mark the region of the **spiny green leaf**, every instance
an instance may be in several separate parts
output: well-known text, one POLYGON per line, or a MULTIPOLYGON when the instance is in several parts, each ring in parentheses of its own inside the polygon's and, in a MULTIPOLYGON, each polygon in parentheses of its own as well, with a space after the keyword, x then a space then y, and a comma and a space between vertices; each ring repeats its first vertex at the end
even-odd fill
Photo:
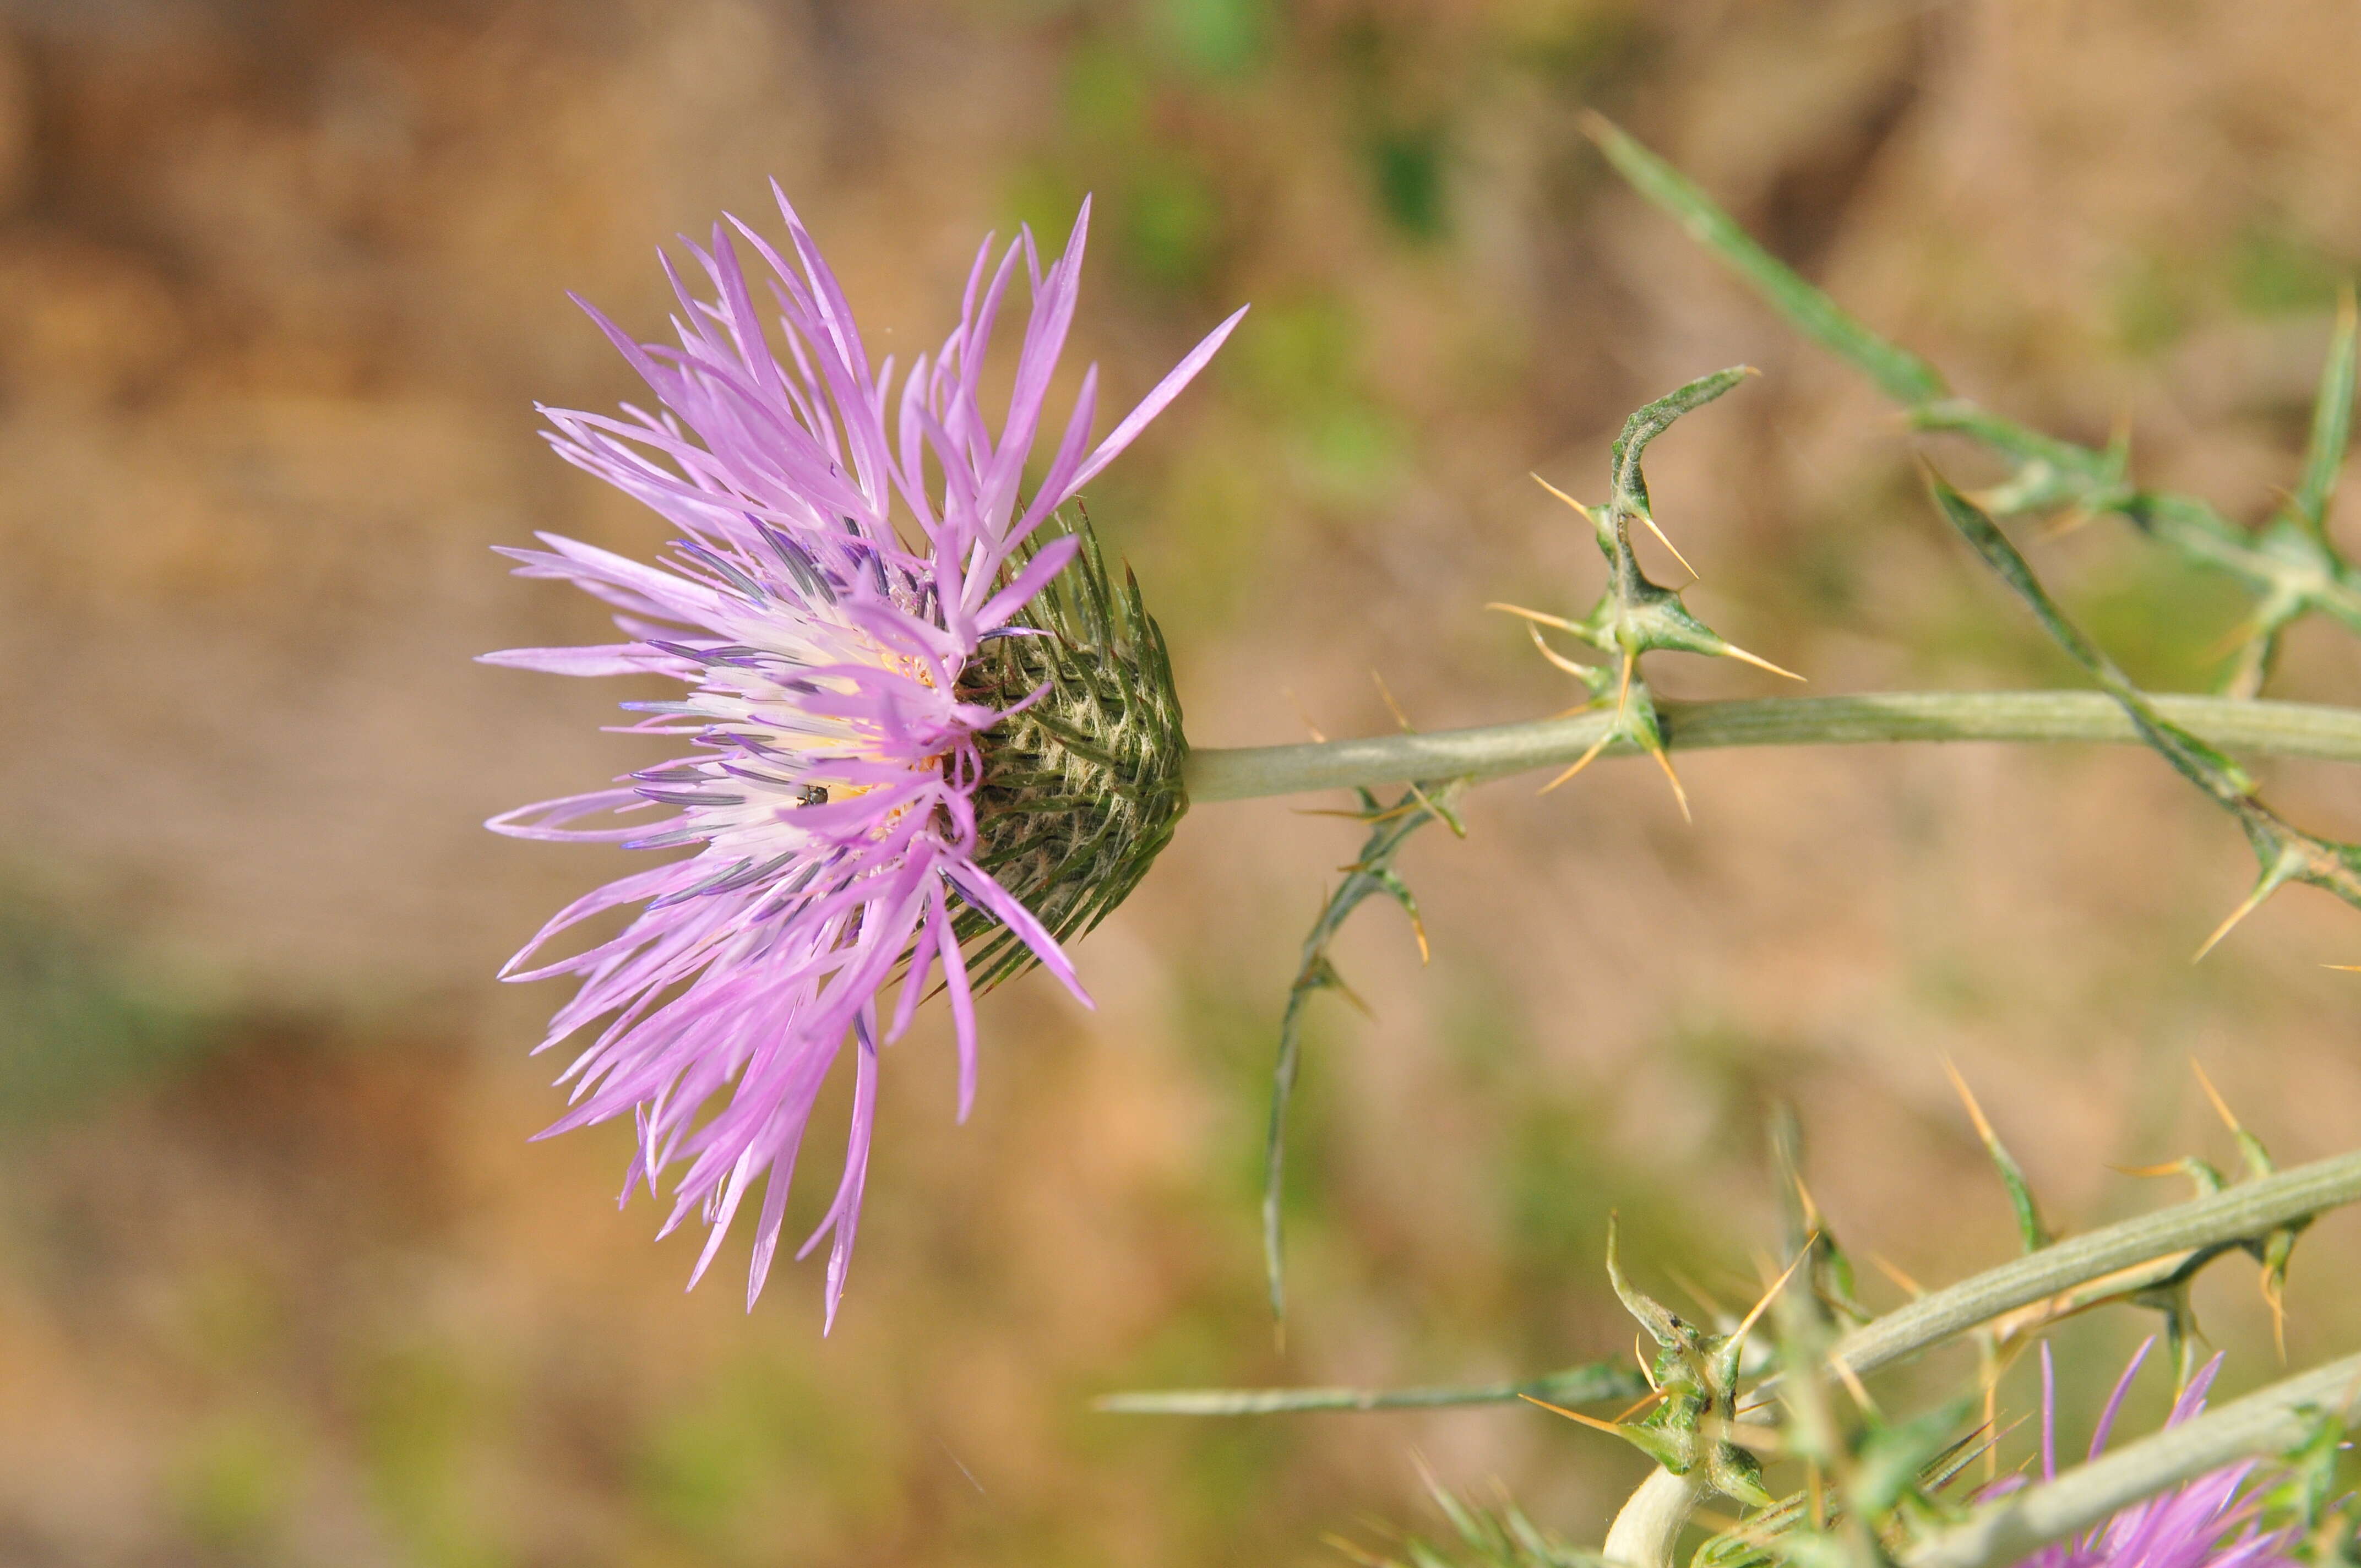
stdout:
POLYGON ((1594 702, 1603 702, 1611 684, 1616 707, 1615 725, 1587 751, 1544 786, 1544 794, 1578 773, 1609 745, 1626 740, 1653 757, 1665 774, 1685 818, 1690 815, 1685 791, 1669 759, 1659 723, 1643 680, 1637 679, 1638 660, 1650 652, 1675 651, 1736 659, 1790 678, 1801 678, 1727 641, 1687 610, 1679 592, 1650 580, 1632 549, 1630 524, 1636 517, 1672 547, 1651 514, 1642 462, 1647 445, 1682 415, 1717 399, 1753 372, 1740 366, 1690 382, 1632 413, 1611 452, 1613 499, 1603 507, 1587 507, 1543 480, 1543 486, 1588 521, 1609 568, 1607 585, 1587 617, 1578 621, 1501 602, 1488 607, 1521 617, 1543 657, 1583 680, 1594 702), (1620 660, 1615 673, 1576 663, 1552 648, 1540 631, 1542 626, 1554 627, 1620 660))
POLYGON ((1532 1523, 1514 1504, 1504 1499, 1492 1510, 1464 1502, 1430 1475, 1426 1480, 1431 1496, 1459 1540, 1450 1546, 1441 1546, 1414 1536, 1402 1540, 1400 1556, 1379 1556, 1339 1541, 1334 1543, 1366 1568, 1610 1568, 1598 1553, 1573 1546, 1532 1523))
POLYGON ((1617 506, 1631 505, 1642 513, 1648 508, 1642 462, 1647 445, 1682 416, 1719 398, 1757 372, 1750 366, 1732 367, 1694 380, 1632 412, 1612 446, 1610 456, 1612 491, 1617 506))
POLYGON ((2291 503, 2294 515, 2324 544, 2326 517, 2350 438, 2354 409, 2356 366, 2356 314, 2355 292, 2349 285, 2340 297, 2336 323, 2317 393, 2304 466, 2291 503))
MULTIPOLYGON (((1813 1500, 1808 1493, 1797 1490, 1753 1514, 1739 1525, 1710 1537, 1691 1555, 1690 1568, 1763 1568, 1779 1562, 1796 1531, 1808 1530, 1813 1500)), ((1940 1492, 1993 1444, 1990 1431, 1982 1427, 1949 1441, 1927 1458, 1914 1476, 1910 1490, 1926 1498, 1940 1492)), ((1841 1522, 1847 1514, 1847 1495, 1821 1497, 1822 1519, 1828 1526, 1841 1522)), ((1950 1420, 1954 1427, 1966 1419, 1947 1407, 1927 1420, 1950 1420)))
POLYGON ((1806 1185, 1802 1172, 1802 1126, 1791 1104, 1783 1100, 1774 1102, 1768 1116, 1768 1144, 1778 1176, 1785 1252, 1792 1256, 1808 1247, 1812 1252, 1807 1278, 1810 1288, 1796 1298, 1800 1310, 1824 1319, 1831 1310, 1842 1316, 1848 1328, 1865 1322, 1873 1315, 1855 1299, 1856 1284, 1851 1264, 1806 1185))
POLYGON ((1381 893, 1400 903, 1417 927, 1416 902, 1391 865, 1417 829, 1436 819, 1464 832, 1450 806, 1462 781, 1411 786, 1395 807, 1385 809, 1367 788, 1356 792, 1371 831, 1351 868, 1325 902, 1304 942, 1281 1022, 1266 1142, 1266 1171, 1262 1212, 1267 1288, 1274 1317, 1284 1318, 1282 1190, 1287 1113, 1300 1067, 1302 1011, 1313 991, 1345 988, 1329 958, 1329 949, 1348 916, 1365 899, 1381 893))
POLYGON ((1924 403, 1943 396, 1947 388, 1938 372, 1921 357, 1883 338, 1847 314, 1828 297, 1764 250, 1697 187, 1603 116, 1587 115, 1584 127, 1615 167, 1641 193, 1679 221, 1686 230, 1752 284, 1802 333, 1857 366, 1892 397, 1907 404, 1924 403))
POLYGON ((2037 465, 2082 487, 2059 499, 2084 500, 2091 486, 2111 488, 2123 485, 2127 469, 2127 452, 2120 448, 2099 451, 2045 434, 1993 413, 1965 399, 1946 399, 1913 409, 1910 421, 1914 428, 1968 435, 2024 465, 2037 465))
POLYGON ((1929 488, 1943 515, 1994 571, 2026 604, 2053 640, 2122 705, 2144 738, 2191 782, 2224 805, 2244 800, 2252 788, 2250 778, 2225 754, 2161 716, 2114 663, 2082 634, 2045 590, 2027 562, 1987 515, 1929 469, 1929 488))
POLYGON ((1980 498, 1991 510, 2115 514, 2194 564, 2232 576, 2261 601, 2228 671, 2226 689, 2246 696, 2260 690, 2285 627, 2314 610, 2361 634, 2361 577, 2330 548, 2323 520, 2349 432, 2354 388, 2353 337, 2349 316, 2342 316, 2321 388, 2304 472, 2290 507, 2304 548, 2294 549, 2269 531, 2256 536, 2200 498, 2139 489, 2129 477, 2127 441, 2119 437, 2102 451, 2048 436, 1947 393, 1938 374, 1924 360, 1869 330, 1762 248, 1698 188, 1614 126, 1594 115, 1587 127, 1619 173, 1755 289, 1797 329, 1853 364, 1908 411, 1916 427, 1967 434, 2013 461, 2014 473, 1980 498))
POLYGON ((1871 1423, 1862 1434, 1846 1489, 1846 1502, 1873 1521, 1880 1521, 1922 1484, 1922 1479, 1967 1440, 1959 1436, 1980 1401, 1971 1395, 1897 1424, 1871 1423))
POLYGON ((1975 1129, 1999 1175, 2016 1218, 2024 1251, 2029 1255, 2048 1245, 2051 1238, 2042 1222, 2027 1179, 1954 1064, 1946 1057, 1943 1063, 1953 1085, 1967 1108, 1975 1129))
POLYGON ((2260 876, 2248 896, 2197 952, 2200 958, 2270 894, 2292 881, 2319 887, 2361 908, 2361 847, 2329 840, 2296 828, 2254 796, 2252 779, 2225 754, 2163 717, 2121 670, 2075 627, 2042 587, 2031 568, 1987 515, 1929 470, 1930 487, 1941 512, 2027 605, 2052 638, 2122 706, 2143 739, 2182 775, 2229 812, 2246 835, 2260 866, 2260 876))

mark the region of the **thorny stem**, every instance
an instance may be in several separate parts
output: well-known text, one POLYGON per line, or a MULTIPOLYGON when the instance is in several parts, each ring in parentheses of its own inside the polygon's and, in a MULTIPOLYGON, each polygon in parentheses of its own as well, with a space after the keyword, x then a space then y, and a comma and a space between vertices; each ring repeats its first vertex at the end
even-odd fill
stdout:
MULTIPOLYGON (((1669 749, 1960 740, 2139 743, 2142 739, 2115 698, 2096 691, 1913 693, 1690 703, 1656 700, 1664 740, 1669 749)), ((1411 781, 1491 777, 1567 763, 1611 733, 1617 716, 1605 710, 1566 718, 1495 726, 1284 746, 1192 750, 1184 773, 1190 799, 1196 804, 1411 781)), ((2265 754, 2361 762, 2361 710, 2318 705, 2192 696, 2154 696, 2148 700, 2168 718, 2220 748, 2265 754)), ((1605 755, 1634 754, 1636 744, 1621 737, 1608 743, 1605 755)))
MULTIPOLYGON (((2333 1208, 2361 1201, 2361 1150, 2250 1180, 2216 1193, 2059 1241, 1901 1307, 1854 1330, 1830 1349, 1856 1376, 1878 1370, 2016 1309, 2058 1300, 2074 1290, 2137 1266, 2178 1257, 2177 1271, 2193 1267, 2202 1258, 2333 1208)), ((1434 1389, 1194 1389, 1140 1391, 1107 1396, 1095 1403, 1099 1409, 1140 1414, 1235 1416, 1303 1410, 1365 1410, 1423 1405, 1504 1402, 1529 1393, 1554 1403, 1581 1403, 1631 1393, 1629 1362, 1578 1367, 1528 1382, 1434 1389)), ((1776 1381, 1776 1375, 1755 1388, 1758 1395, 1776 1381)))
POLYGON ((2322 1420, 2350 1411, 2361 1391, 2361 1355, 2351 1355, 2292 1376, 2195 1419, 2126 1445, 2050 1481, 1981 1507, 1968 1519, 1925 1541, 1901 1555, 1906 1568, 1997 1568, 2021 1562, 2043 1544, 2095 1526, 2121 1508, 2244 1458, 2288 1453, 2312 1437, 2322 1420))
POLYGON ((2361 1200, 2361 1150, 2255 1179, 2203 1198, 2073 1236, 1917 1299, 1848 1333, 1829 1354, 1859 1375, 1884 1366, 2008 1311, 2048 1299, 2123 1269, 2180 1252, 2216 1249, 2263 1237, 2274 1229, 2334 1207, 2361 1200))
POLYGON ((1147 1390, 1111 1394, 1093 1400, 1093 1409, 1110 1413, 1227 1417, 1325 1411, 1367 1411, 1515 1402, 1526 1397, 1550 1404, 1579 1404, 1628 1399, 1649 1391, 1640 1373, 1627 1355, 1617 1361, 1582 1365, 1529 1379, 1476 1385, 1381 1389, 1340 1387, 1147 1390))

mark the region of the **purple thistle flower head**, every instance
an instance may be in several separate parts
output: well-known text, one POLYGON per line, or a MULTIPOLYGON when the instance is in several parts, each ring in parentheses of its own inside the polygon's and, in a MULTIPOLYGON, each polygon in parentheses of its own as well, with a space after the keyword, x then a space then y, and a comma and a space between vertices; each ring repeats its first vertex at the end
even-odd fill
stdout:
POLYGON ((681 531, 670 560, 654 566, 547 533, 542 550, 508 550, 522 576, 564 578, 615 607, 621 642, 489 653, 484 662, 568 674, 664 674, 686 688, 680 699, 624 704, 642 715, 626 732, 683 737, 688 753, 594 791, 505 812, 487 825, 508 836, 696 852, 616 881, 563 909, 502 971, 508 980, 579 977, 538 1050, 606 1020, 568 1069, 573 1107, 542 1135, 631 1115, 640 1145, 623 1190, 680 1164, 664 1234, 696 1213, 709 1228, 690 1284, 708 1268, 741 1203, 763 1183, 747 1297, 751 1308, 774 1261, 796 1156, 822 1085, 848 1039, 855 1049, 852 1122, 836 1196, 798 1256, 830 1237, 825 1295, 832 1326, 856 1231, 873 1129, 880 1048, 902 1035, 930 986, 947 993, 958 1044, 960 1117, 973 1100, 976 990, 1036 961, 1089 1003, 1059 941, 1093 922, 1137 880, 1180 812, 1179 718, 1159 638, 1131 592, 1110 588, 1089 537, 1055 515, 1196 376, 1239 318, 1210 333, 1102 442, 1091 443, 1097 378, 1093 366, 1028 497, 1023 481, 1047 421, 1049 386, 1073 317, 1090 210, 1085 200, 1064 253, 1044 269, 1029 230, 994 259, 992 238, 979 247, 954 331, 895 384, 893 359, 873 367, 838 281, 781 193, 793 260, 733 217, 687 251, 697 288, 665 258, 678 302, 677 346, 640 343, 577 299, 653 390, 658 411, 626 406, 620 417, 544 408, 558 455, 642 500, 681 531), (1005 411, 987 414, 982 370, 1020 261, 1031 300, 1005 411), (621 933, 573 956, 535 963, 546 943, 582 922, 631 905, 640 909, 621 933), (755 254, 763 303, 740 259, 741 245, 755 254))
MULTIPOLYGON (((2257 1464, 2251 1460, 2222 1468, 2117 1511, 2107 1521, 2078 1538, 2050 1544, 2026 1559, 2021 1568, 2295 1568, 2287 1550, 2295 1537, 2292 1528, 2268 1531, 2260 1527, 2255 1493, 2246 1486, 2257 1464)), ((2041 1347, 2042 1393, 2041 1459, 2044 1481, 2056 1478, 2054 1367, 2047 1343, 2041 1347)), ((2102 1453, 2134 1378, 2155 1342, 2144 1342, 2117 1383, 2093 1433, 2088 1457, 2095 1460, 2102 1453)), ((2224 1357, 2216 1354, 2179 1395, 2166 1424, 2172 1427, 2200 1415, 2224 1357)), ((2022 1478, 2012 1478, 1987 1491, 1986 1496, 2001 1495, 2024 1485, 2022 1478)))

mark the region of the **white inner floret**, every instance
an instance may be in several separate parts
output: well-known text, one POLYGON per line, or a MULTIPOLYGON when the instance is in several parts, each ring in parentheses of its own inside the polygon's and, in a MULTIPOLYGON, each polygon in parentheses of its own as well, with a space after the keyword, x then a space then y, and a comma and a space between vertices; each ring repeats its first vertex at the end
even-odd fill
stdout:
MULTIPOLYGON (((645 841, 647 847, 707 840, 720 856, 763 858, 794 853, 810 847, 814 837, 792 821, 801 808, 857 798, 885 786, 874 776, 857 776, 845 764, 899 767, 912 773, 939 772, 947 746, 912 756, 888 742, 880 724, 865 718, 813 708, 813 698, 857 697, 861 687, 827 667, 860 663, 932 693, 935 675, 924 662, 885 648, 859 628, 809 610, 798 622, 768 616, 731 629, 741 635, 734 643, 666 643, 666 651, 694 658, 706 671, 698 687, 684 700, 641 707, 676 718, 655 732, 696 735, 714 751, 633 773, 632 784, 647 800, 687 811, 689 819, 645 841)), ((910 808, 906 803, 884 814, 881 828, 910 808)))

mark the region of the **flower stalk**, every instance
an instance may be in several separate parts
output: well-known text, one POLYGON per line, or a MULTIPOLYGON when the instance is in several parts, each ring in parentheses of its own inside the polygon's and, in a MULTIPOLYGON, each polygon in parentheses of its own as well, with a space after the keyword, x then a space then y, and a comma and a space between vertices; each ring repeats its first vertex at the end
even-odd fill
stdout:
MULTIPOLYGON (((1746 746, 1872 744, 1907 741, 1974 741, 2141 743, 2141 736, 2117 700, 2099 691, 1936 692, 1701 702, 1655 701, 1664 744, 1675 751, 1746 746)), ((1487 779, 1547 767, 1562 767, 1607 740, 1603 755, 1638 755, 1639 741, 1614 734, 1616 714, 1601 711, 1520 723, 1281 746, 1191 750, 1184 775, 1194 804, 1455 777, 1487 779)), ((2158 712, 2213 745, 2258 754, 2361 762, 2361 710, 2325 705, 2178 695, 2149 696, 2158 712)))

